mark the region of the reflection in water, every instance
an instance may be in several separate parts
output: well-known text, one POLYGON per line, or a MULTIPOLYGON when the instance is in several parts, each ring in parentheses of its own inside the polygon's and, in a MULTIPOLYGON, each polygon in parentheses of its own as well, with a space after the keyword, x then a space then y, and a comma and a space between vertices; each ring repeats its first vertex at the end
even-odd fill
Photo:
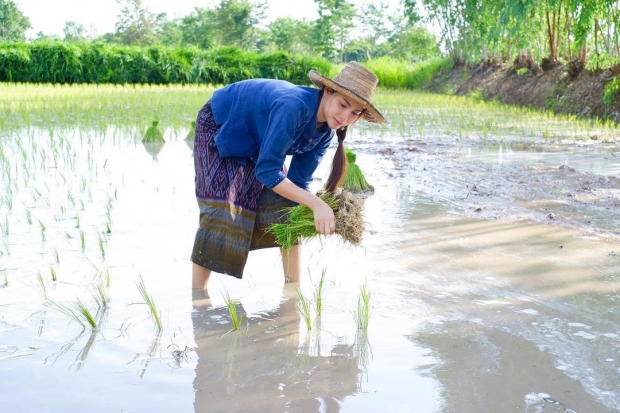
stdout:
POLYGON ((157 157, 165 144, 165 142, 142 142, 146 151, 152 156, 153 160, 153 161, 157 162, 158 161, 157 157))
POLYGON ((158 330, 156 334, 153 338, 149 347, 145 353, 139 353, 127 364, 132 364, 138 362, 139 365, 137 374, 140 379, 144 379, 144 376, 151 360, 154 358, 155 354, 160 347, 161 335, 162 337, 161 330, 158 330))
POLYGON ((338 412, 344 398, 358 392, 358 365, 365 363, 359 360, 359 348, 367 348, 367 343, 361 346, 342 344, 333 345, 326 357, 321 355, 321 339, 320 322, 309 333, 304 327, 300 333, 301 322, 297 307, 298 298, 293 288, 288 283, 284 288, 284 297, 278 308, 248 320, 248 324, 237 331, 229 333, 231 325, 226 307, 213 308, 206 293, 200 290, 194 291, 192 319, 198 359, 194 383, 195 395, 194 411, 225 412, 241 410, 245 411, 268 412, 296 411, 301 412, 321 411, 338 412))
MULTIPOLYGON (((74 362, 69 367, 69 371, 76 373, 82 369, 95 343, 98 336, 106 324, 109 307, 105 306, 99 308, 95 316, 96 324, 98 327, 90 330, 87 341, 79 351, 74 362)), ((60 351, 46 358, 44 364, 55 364, 58 359, 70 351, 82 338, 87 336, 85 325, 84 327, 78 336, 68 342, 61 347, 60 351)), ((45 324, 42 318, 41 326, 45 324)))

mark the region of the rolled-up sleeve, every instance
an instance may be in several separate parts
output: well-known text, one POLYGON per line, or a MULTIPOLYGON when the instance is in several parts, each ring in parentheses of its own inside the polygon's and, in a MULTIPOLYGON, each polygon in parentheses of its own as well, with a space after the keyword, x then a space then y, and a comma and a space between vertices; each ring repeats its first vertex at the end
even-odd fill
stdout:
POLYGON ((287 152, 294 142, 297 130, 302 126, 303 120, 307 118, 308 107, 304 103, 297 99, 281 99, 275 101, 270 109, 269 115, 269 119, 264 137, 260 145, 259 155, 256 161, 256 176, 259 181, 268 188, 271 189, 276 186, 286 178, 282 171, 287 152))

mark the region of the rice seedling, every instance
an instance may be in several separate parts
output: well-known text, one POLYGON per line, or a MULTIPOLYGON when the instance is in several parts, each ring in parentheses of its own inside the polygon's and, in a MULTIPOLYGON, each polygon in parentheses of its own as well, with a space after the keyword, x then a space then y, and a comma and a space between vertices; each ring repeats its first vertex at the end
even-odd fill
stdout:
POLYGON ((40 226, 40 232, 42 241, 45 242, 46 240, 46 228, 43 222, 39 219, 38 221, 40 226))
POLYGON ((354 152, 347 148, 345 151, 348 163, 346 174, 341 184, 341 188, 354 192, 359 192, 374 191, 374 187, 368 183, 359 166, 355 163, 357 156, 354 152))
POLYGON ((59 254, 57 249, 54 249, 53 252, 55 262, 58 264, 60 263, 59 254))
POLYGON ((243 316, 237 313, 237 309, 236 305, 232 299, 227 291, 221 294, 225 301, 233 326, 233 330, 238 331, 240 327, 243 322, 243 316))
POLYGON ((161 331, 163 329, 160 314, 151 295, 149 295, 144 282, 141 275, 140 278, 140 282, 136 284, 138 289, 144 300, 144 304, 146 304, 148 308, 149 313, 154 323, 155 327, 157 331, 161 331))
POLYGON ((322 271, 321 277, 314 291, 314 296, 316 315, 317 317, 321 317, 323 305, 322 298, 323 297, 324 283, 326 271, 324 268, 322 271))
POLYGON ((38 271, 37 276, 40 288, 43 295, 44 300, 47 301, 48 299, 48 295, 47 286, 40 272, 41 271, 38 271))
POLYGON ((95 287, 94 287, 92 292, 93 298, 99 307, 99 308, 103 308, 108 307, 109 301, 108 294, 106 289, 104 285, 100 284, 99 284, 95 287))
POLYGON ((78 315, 92 327, 92 329, 97 329, 97 324, 95 318, 86 305, 77 297, 74 305, 78 315))
POLYGON ((56 269, 52 266, 50 266, 51 277, 53 282, 56 282, 57 280, 57 273, 56 269))
POLYGON ((99 249, 101 253, 102 257, 105 257, 105 241, 101 235, 98 236, 98 241, 99 249))
POLYGON ((143 136, 142 143, 149 143, 158 142, 156 143, 164 142, 163 133, 159 130, 158 126, 159 122, 158 120, 154 120, 151 125, 146 131, 143 136))
POLYGON ((369 319, 371 311, 370 304, 371 295, 368 289, 366 283, 360 289, 360 294, 358 298, 357 308, 354 312, 354 316, 358 330, 366 330, 368 327, 369 319))
POLYGON ((9 221, 8 216, 9 215, 5 216, 5 221, 2 225, 2 223, 0 223, 0 227, 2 234, 6 237, 10 236, 9 235, 9 221))
POLYGON ((9 283, 8 278, 6 272, 6 270, 2 270, 3 278, 3 282, 2 287, 8 287, 9 283))
POLYGON ((80 238, 81 246, 82 250, 84 250, 86 246, 86 240, 85 233, 82 229, 80 232, 80 238))
MULTIPOLYGON (((354 197, 350 192, 342 190, 335 194, 323 191, 316 194, 333 209, 336 219, 336 233, 344 240, 354 245, 360 245, 365 225, 362 217, 363 201, 358 197, 354 197)), ((312 210, 304 205, 299 205, 285 209, 286 221, 282 223, 275 223, 268 227, 267 231, 274 235, 276 242, 288 251, 297 243, 300 238, 311 239, 320 235, 316 229, 312 210)))
POLYGON ((84 327, 88 325, 93 329, 96 329, 98 325, 96 319, 85 304, 78 298, 75 299, 77 300, 69 305, 61 304, 52 300, 45 303, 46 306, 64 314, 84 327))
POLYGON ((297 307, 305 323, 308 330, 312 329, 311 306, 311 302, 303 294, 299 288, 296 289, 299 301, 297 303, 297 307))

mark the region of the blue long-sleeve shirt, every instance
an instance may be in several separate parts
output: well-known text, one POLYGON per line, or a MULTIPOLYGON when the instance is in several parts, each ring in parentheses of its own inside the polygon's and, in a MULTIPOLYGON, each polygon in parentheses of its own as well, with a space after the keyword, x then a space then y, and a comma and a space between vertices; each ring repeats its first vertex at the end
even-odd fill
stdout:
POLYGON ((294 85, 286 81, 266 79, 252 79, 234 83, 215 91, 211 99, 212 109, 216 123, 221 126, 215 140, 220 156, 233 158, 238 162, 244 164, 248 158, 255 163, 256 178, 270 190, 287 177, 299 187, 307 190, 312 180, 312 176, 329 146, 334 132, 325 124, 317 130, 317 113, 321 97, 321 91, 317 89, 294 85), (286 177, 281 171, 287 155, 292 155, 292 160, 286 177))

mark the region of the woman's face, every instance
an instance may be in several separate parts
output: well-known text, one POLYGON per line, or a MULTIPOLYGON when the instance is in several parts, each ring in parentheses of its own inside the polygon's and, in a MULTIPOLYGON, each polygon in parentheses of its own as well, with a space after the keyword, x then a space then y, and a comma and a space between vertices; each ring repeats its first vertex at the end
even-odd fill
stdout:
POLYGON ((340 93, 332 91, 326 89, 323 95, 319 108, 317 116, 317 122, 321 123, 326 122, 331 129, 337 129, 351 124, 358 120, 363 111, 363 105, 352 99, 340 93))

